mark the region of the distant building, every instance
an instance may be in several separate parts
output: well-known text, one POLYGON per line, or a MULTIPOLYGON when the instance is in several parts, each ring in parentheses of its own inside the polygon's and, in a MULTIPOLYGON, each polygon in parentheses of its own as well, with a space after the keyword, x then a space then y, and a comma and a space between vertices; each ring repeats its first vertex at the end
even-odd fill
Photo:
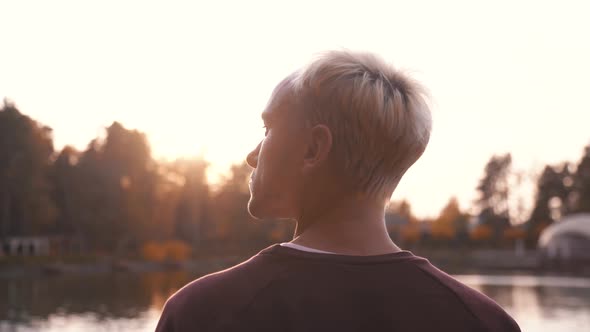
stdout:
POLYGON ((33 256, 48 255, 50 252, 50 241, 49 237, 37 236, 36 237, 29 236, 25 237, 10 237, 0 240, 0 255, 11 256, 33 256))
POLYGON ((554 223, 543 231, 539 239, 539 248, 545 260, 549 263, 556 263, 569 265, 576 264, 590 264, 590 213, 582 213, 566 216, 560 221, 554 223))

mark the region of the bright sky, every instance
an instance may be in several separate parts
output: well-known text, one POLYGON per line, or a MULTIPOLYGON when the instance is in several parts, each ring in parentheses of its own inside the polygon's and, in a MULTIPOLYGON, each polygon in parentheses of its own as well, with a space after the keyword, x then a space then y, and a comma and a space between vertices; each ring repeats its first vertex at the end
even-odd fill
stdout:
POLYGON ((274 86, 286 75, 305 63, 318 51, 342 47, 378 53, 396 66, 409 71, 431 90, 435 128, 427 151, 402 181, 393 199, 408 198, 418 216, 435 216, 453 194, 458 197, 463 207, 470 206, 485 164, 493 153, 511 152, 517 168, 536 173, 544 164, 578 160, 590 138, 590 19, 590 1, 353 1, 147 1, 14 1, 0 2, 0 97, 7 96, 25 113, 53 128, 56 148, 69 144, 82 149, 114 120, 147 133, 157 159, 203 154, 212 164, 212 178, 234 162, 241 162, 264 134, 259 116, 274 86))

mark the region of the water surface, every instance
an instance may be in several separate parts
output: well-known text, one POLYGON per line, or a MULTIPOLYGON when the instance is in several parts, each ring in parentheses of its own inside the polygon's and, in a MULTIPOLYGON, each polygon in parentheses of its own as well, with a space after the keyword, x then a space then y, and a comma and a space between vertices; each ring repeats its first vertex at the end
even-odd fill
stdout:
MULTIPOLYGON (((28 332, 33 331, 153 331, 163 304, 168 296, 198 275, 176 271, 137 274, 123 273, 92 275, 58 275, 41 278, 11 279, 0 279, 0 331, 28 332)), ((516 319, 523 331, 557 332, 590 330, 590 278, 518 275, 494 275, 472 274, 455 276, 461 281, 491 297, 516 319)))

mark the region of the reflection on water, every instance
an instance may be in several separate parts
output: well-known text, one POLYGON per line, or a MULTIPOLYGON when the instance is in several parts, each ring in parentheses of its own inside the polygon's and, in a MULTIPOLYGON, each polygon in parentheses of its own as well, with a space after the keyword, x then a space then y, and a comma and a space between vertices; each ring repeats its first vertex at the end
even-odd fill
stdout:
MULTIPOLYGON (((153 331, 164 302, 172 293, 197 276, 184 272, 154 272, 141 274, 123 273, 99 275, 61 275, 42 278, 16 279, 0 279, 0 331, 153 331)), ((523 331, 541 331, 545 332, 590 330, 590 279, 562 277, 465 275, 458 275, 458 279, 493 298, 517 320, 523 331)))
POLYGON ((0 331, 152 331, 165 300, 175 291, 195 277, 184 272, 152 272, 154 273, 136 274, 128 273, 93 275, 66 275, 14 280, 0 279, 0 331))
POLYGON ((585 331, 590 330, 590 279, 566 277, 542 276, 496 276, 474 275, 464 276, 458 275, 457 278, 463 282, 489 296, 497 302, 516 319, 523 331, 585 331))

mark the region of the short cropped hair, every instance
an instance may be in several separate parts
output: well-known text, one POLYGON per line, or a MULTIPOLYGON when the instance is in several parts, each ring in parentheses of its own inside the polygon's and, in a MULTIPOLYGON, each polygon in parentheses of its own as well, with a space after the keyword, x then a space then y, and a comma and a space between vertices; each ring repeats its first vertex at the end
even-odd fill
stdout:
POLYGON ((384 194, 389 197, 407 170, 423 153, 429 141, 432 123, 431 113, 427 104, 426 91, 415 81, 386 63, 380 58, 372 54, 343 50, 328 52, 321 54, 307 66, 295 73, 289 78, 290 84, 297 99, 301 102, 305 120, 310 125, 323 124, 329 127, 333 136, 333 148, 332 153, 338 164, 343 166, 346 173, 350 175, 357 190, 369 194, 384 194))

